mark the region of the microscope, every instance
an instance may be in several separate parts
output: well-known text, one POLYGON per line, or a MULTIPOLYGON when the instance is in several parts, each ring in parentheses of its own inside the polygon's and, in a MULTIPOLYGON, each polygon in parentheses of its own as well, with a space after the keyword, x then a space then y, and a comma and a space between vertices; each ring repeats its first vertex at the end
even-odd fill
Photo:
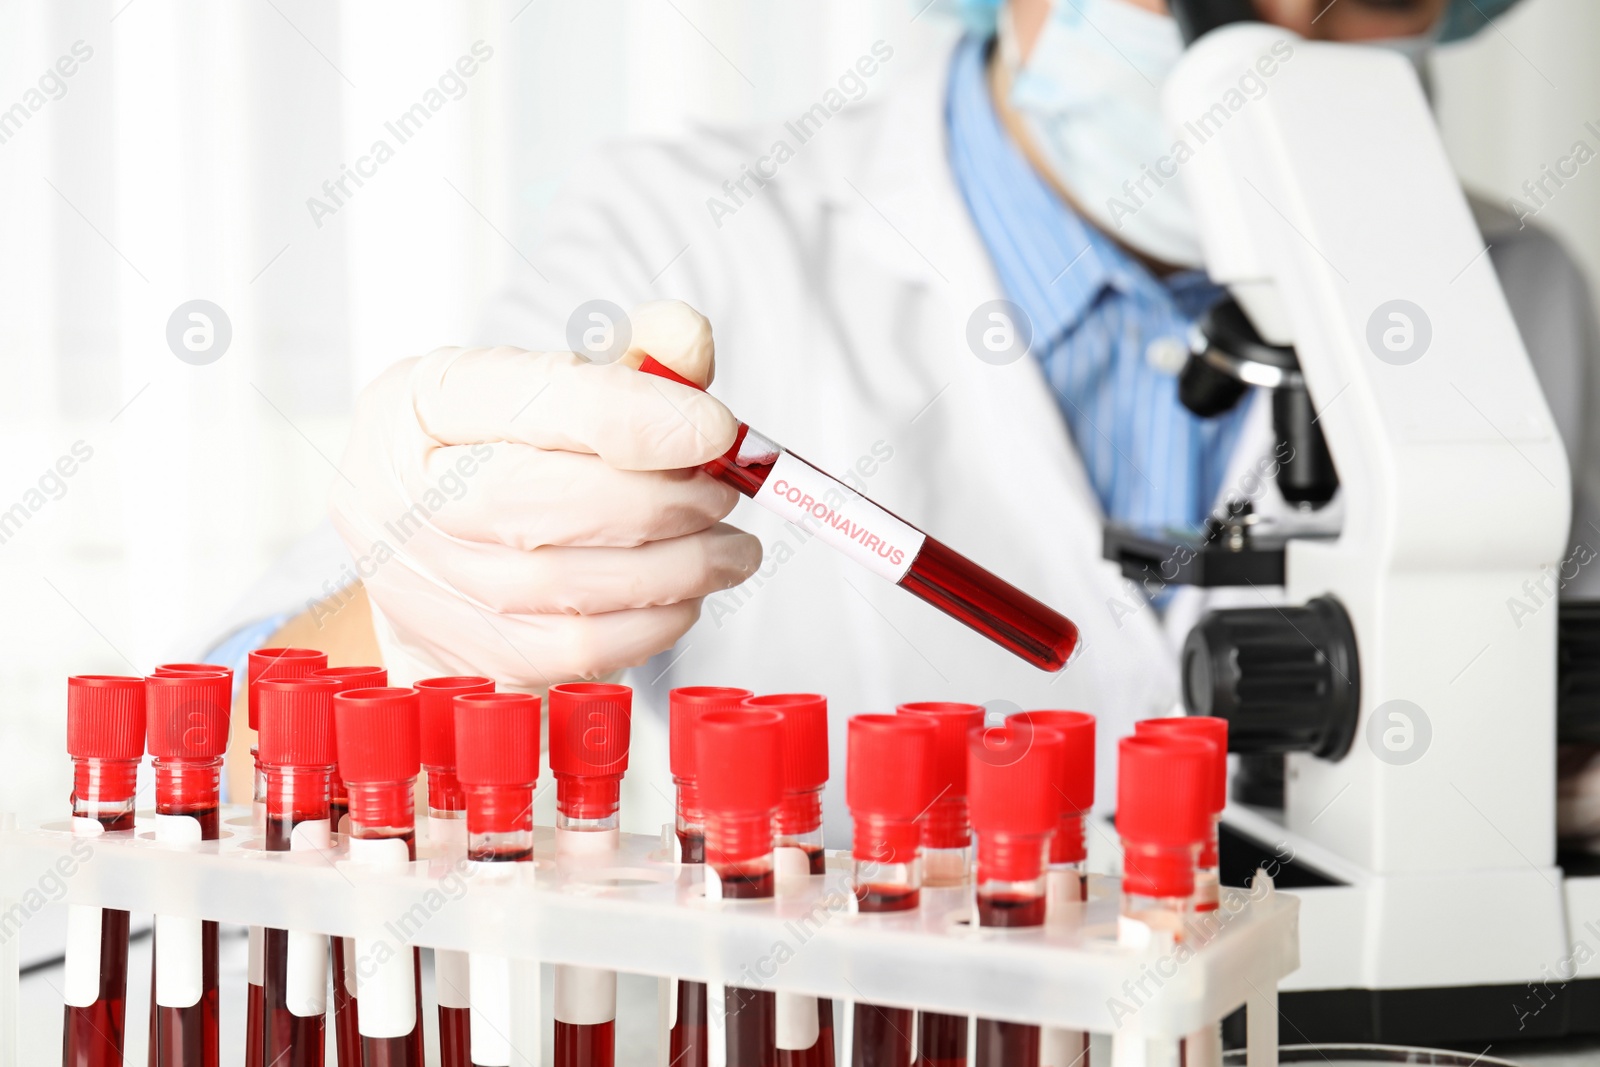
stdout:
POLYGON ((1198 535, 1109 528, 1105 552, 1136 582, 1162 564, 1161 582, 1243 587, 1253 603, 1207 612, 1186 638, 1181 666, 1185 710, 1228 718, 1235 768, 1222 845, 1223 881, 1241 885, 1266 856, 1280 859, 1279 885, 1300 895, 1301 969, 1283 985, 1284 1041, 1455 1044, 1600 1032, 1600 865, 1556 856, 1556 741, 1576 738, 1600 694, 1595 611, 1548 600, 1528 612, 1507 610, 1565 557, 1572 502, 1567 457, 1411 62, 1385 49, 1310 42, 1254 19, 1250 0, 1169 0, 1189 45, 1163 92, 1175 153, 1157 171, 1177 180, 1198 218, 1208 272, 1232 297, 1204 319, 1179 390, 1197 415, 1228 411, 1252 386, 1271 391, 1280 517, 1235 505, 1198 535))

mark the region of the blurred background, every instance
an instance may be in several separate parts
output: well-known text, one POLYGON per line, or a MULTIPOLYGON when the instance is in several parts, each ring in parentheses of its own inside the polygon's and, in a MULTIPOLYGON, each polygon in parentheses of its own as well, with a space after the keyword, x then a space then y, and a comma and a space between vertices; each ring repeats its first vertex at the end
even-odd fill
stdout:
MULTIPOLYGON (((541 214, 578 156, 607 137, 672 135, 695 124, 778 123, 808 104, 878 38, 896 45, 942 15, 919 0, 517 0, 453 5, 260 0, 223 4, 114 0, 109 3, 7 3, 0 10, 0 603, 0 809, 31 819, 58 817, 68 801, 63 702, 68 673, 142 673, 160 661, 198 657, 240 620, 275 607, 251 601, 259 578, 320 523, 355 393, 390 361, 470 338, 481 306, 512 277, 562 269, 543 258, 536 236, 541 214), (174 310, 199 299, 225 312, 232 339, 216 362, 196 366, 176 358, 166 339, 174 310), (440 105, 398 136, 389 128, 433 90, 440 105), (371 174, 339 191, 331 184, 359 165, 371 174), (461 56, 473 57, 471 77, 452 75, 461 56), (393 152, 362 165, 381 139, 393 152), (73 75, 49 77, 64 55, 73 75)), ((1600 151, 1600 6, 1589 0, 1529 0, 1496 27, 1435 57, 1439 121, 1466 183, 1503 203, 1544 172, 1581 142, 1600 151)), ((1537 216, 1600 279, 1600 161, 1549 196, 1537 216)), ((530 347, 559 345, 559 338, 506 338, 530 347)))

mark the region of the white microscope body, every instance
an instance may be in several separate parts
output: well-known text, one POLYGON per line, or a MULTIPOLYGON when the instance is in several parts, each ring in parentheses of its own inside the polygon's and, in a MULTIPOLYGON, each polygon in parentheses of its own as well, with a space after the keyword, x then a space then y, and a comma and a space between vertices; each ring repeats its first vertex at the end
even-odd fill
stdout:
MULTIPOLYGON (((1345 884, 1302 891, 1302 967, 1284 989, 1390 991, 1517 987, 1549 981, 1571 957, 1586 918, 1600 917, 1600 896, 1555 867, 1556 605, 1518 619, 1506 605, 1565 556, 1571 506, 1568 459, 1411 63, 1385 50, 1304 41, 1277 26, 1240 22, 1206 34, 1187 51, 1164 89, 1167 123, 1193 151, 1174 167, 1199 220, 1208 273, 1232 292, 1267 342, 1294 346, 1340 481, 1344 524, 1335 540, 1290 541, 1284 563, 1289 604, 1331 595, 1350 615, 1359 653, 1360 711, 1354 743, 1342 760, 1289 756, 1282 826, 1251 810, 1229 811, 1228 821, 1256 839, 1292 848, 1297 858, 1345 884)), ((1514 996, 1503 990, 1471 1010, 1504 1004, 1494 1027, 1516 1031, 1514 996)), ((1600 975, 1600 957, 1580 977, 1600 975)))

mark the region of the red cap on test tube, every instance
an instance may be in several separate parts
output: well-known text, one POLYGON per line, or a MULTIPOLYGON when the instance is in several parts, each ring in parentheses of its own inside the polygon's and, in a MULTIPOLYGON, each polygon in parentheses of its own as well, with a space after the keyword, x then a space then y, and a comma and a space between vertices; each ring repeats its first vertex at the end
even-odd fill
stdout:
POLYGON ((905 703, 897 707, 898 714, 923 716, 935 722, 936 731, 932 760, 933 787, 936 797, 922 820, 922 845, 929 849, 967 848, 971 837, 967 806, 967 743, 970 732, 983 726, 985 711, 980 704, 935 701, 905 703))
POLYGON ((472 693, 493 693, 496 684, 488 678, 476 676, 448 676, 420 680, 414 684, 420 695, 420 756, 423 767, 453 770, 457 764, 456 735, 453 700, 455 696, 472 693))
POLYGON ((708 686, 675 687, 669 694, 669 759, 671 775, 680 785, 694 782, 697 776, 696 735, 698 723, 703 715, 712 712, 737 710, 745 699, 754 695, 751 690, 739 688, 708 686))
POLYGON ((696 760, 701 771, 699 783, 701 801, 706 820, 706 857, 715 865, 742 864, 771 854, 773 843, 773 815, 782 799, 782 716, 775 711, 740 710, 710 712, 701 716, 696 733, 696 760))
POLYGON ((154 675, 210 674, 227 673, 231 675, 232 669, 222 665, 203 663, 181 662, 158 665, 151 673, 154 675))
MULTIPOLYGON (((1212 716, 1178 716, 1143 720, 1136 724, 1136 735, 1155 738, 1182 737, 1198 740, 1210 746, 1211 752, 1208 797, 1209 811, 1219 818, 1227 803, 1227 772, 1228 726, 1226 719, 1212 716)), ((1215 868, 1218 862, 1215 827, 1204 839, 1198 863, 1199 868, 1215 868)))
POLYGON ((464 785, 534 786, 538 778, 540 699, 536 696, 517 693, 473 692, 458 694, 454 699, 454 744, 458 777, 464 785))
POLYGON ((1086 859, 1083 818, 1093 808, 1095 787, 1095 718, 1087 713, 1067 710, 1034 710, 1011 715, 1006 722, 1050 729, 1062 734, 1064 742, 1059 777, 1055 786, 1060 809, 1059 820, 1051 839, 1049 860, 1054 864, 1079 863, 1086 859))
POLYGON ((337 762, 333 706, 336 683, 330 679, 300 677, 262 679, 252 685, 252 694, 257 701, 259 734, 258 759, 263 766, 329 768, 337 762))
POLYGON ((937 726, 925 716, 865 714, 852 717, 848 724, 847 778, 846 785, 847 803, 854 822, 853 854, 857 860, 891 865, 908 864, 916 858, 921 834, 919 822, 935 795, 933 763, 937 726))
POLYGON ((224 673, 180 673, 148 676, 145 680, 146 719, 149 752, 158 759, 214 759, 223 755, 227 747, 232 684, 232 671, 224 673))
POLYGON ((89 675, 81 675, 68 678, 67 719, 67 748, 69 755, 76 759, 137 760, 144 754, 146 733, 146 699, 144 679, 140 677, 89 675))
POLYGON ((419 697, 416 690, 408 688, 367 688, 338 692, 333 699, 339 774, 345 783, 394 783, 416 778, 420 770, 419 697))
POLYGON ((803 834, 818 830, 821 824, 820 792, 828 778, 828 719, 826 697, 815 694, 791 693, 749 697, 741 705, 747 710, 777 712, 782 718, 780 730, 780 752, 782 797, 778 817, 778 833, 788 835, 803 834))
POLYGON ((326 667, 314 671, 308 676, 333 680, 337 687, 337 692, 344 692, 356 689, 383 688, 389 686, 386 668, 374 666, 343 666, 341 667, 326 667))
POLYGON ((259 708, 255 690, 256 683, 261 680, 303 677, 327 667, 327 654, 321 651, 302 648, 281 647, 258 649, 250 652, 247 661, 247 704, 248 724, 251 730, 259 732, 259 708))
POLYGON ((1124 848, 1124 892, 1128 895, 1161 898, 1186 898, 1194 891, 1194 869, 1199 848, 1211 832, 1210 794, 1212 779, 1213 745, 1192 738, 1137 735, 1120 740, 1116 826, 1124 848))
POLYGON ((1046 837, 1056 828, 1060 810, 1059 784, 1066 740, 1058 731, 1022 722, 972 732, 968 745, 968 800, 971 822, 978 841, 977 874, 979 882, 1026 882, 1042 876, 1046 837))
POLYGON ((606 819, 617 812, 621 779, 627 768, 631 726, 631 689, 627 686, 602 683, 563 683, 549 688, 549 742, 551 770, 557 780, 557 810, 568 819, 606 819))

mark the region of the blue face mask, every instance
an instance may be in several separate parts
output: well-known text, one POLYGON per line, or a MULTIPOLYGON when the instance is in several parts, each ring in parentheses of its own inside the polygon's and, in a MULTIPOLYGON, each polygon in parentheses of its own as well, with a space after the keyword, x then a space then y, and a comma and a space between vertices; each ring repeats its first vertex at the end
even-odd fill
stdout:
MULTIPOLYGON (((1440 27, 1437 39, 1443 43, 1459 40, 1472 36, 1496 17, 1513 7, 1519 0, 1452 0, 1440 27)), ((973 31, 982 34, 990 34, 995 31, 997 15, 1003 0, 945 0, 940 6, 953 9, 973 31)), ((913 7, 920 11, 927 5, 928 0, 912 0, 913 7)))

